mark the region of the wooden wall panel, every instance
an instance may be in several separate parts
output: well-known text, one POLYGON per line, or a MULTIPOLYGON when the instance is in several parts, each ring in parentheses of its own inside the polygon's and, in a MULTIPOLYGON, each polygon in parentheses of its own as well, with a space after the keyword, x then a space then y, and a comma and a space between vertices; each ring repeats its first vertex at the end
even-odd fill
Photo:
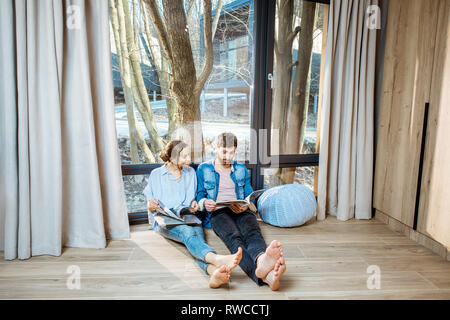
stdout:
POLYGON ((412 227, 414 222, 414 215, 420 152, 425 103, 429 101, 437 20, 440 0, 397 0, 389 2, 384 67, 379 119, 374 191, 374 207, 380 211, 412 227))
POLYGON ((429 236, 450 249, 450 21, 449 17, 450 11, 450 0, 441 0, 440 2, 434 61, 429 112, 429 118, 421 190, 421 194, 417 230, 422 233, 429 236))

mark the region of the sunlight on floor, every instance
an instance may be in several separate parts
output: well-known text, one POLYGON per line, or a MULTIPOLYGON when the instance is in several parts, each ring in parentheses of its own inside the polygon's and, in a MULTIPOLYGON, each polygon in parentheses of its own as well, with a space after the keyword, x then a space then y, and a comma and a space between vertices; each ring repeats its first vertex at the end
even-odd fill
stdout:
POLYGON ((208 277, 197 264, 195 260, 190 256, 188 256, 177 247, 181 247, 183 246, 165 238, 155 232, 150 230, 145 231, 136 231, 131 233, 131 239, 143 250, 147 253, 170 272, 177 278, 191 288, 202 288, 208 286, 208 277))

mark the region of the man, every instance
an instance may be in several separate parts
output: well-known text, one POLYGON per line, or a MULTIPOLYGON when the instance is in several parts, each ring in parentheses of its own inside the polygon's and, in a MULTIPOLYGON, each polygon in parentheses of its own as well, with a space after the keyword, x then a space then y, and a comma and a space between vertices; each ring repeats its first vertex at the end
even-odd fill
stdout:
POLYGON ((237 138, 231 133, 222 133, 217 137, 216 154, 215 159, 201 164, 197 170, 198 189, 197 194, 197 201, 201 210, 206 212, 203 222, 204 227, 213 229, 217 235, 221 238, 231 252, 236 252, 239 247, 243 247, 242 258, 239 265, 245 273, 259 285, 268 284, 272 290, 278 290, 280 283, 280 278, 286 269, 285 260, 283 256, 283 248, 281 243, 275 240, 267 247, 256 218, 255 214, 248 210, 248 206, 242 207, 235 204, 229 207, 216 205, 216 202, 244 199, 253 192, 250 182, 250 177, 245 165, 233 160, 237 146, 237 138))

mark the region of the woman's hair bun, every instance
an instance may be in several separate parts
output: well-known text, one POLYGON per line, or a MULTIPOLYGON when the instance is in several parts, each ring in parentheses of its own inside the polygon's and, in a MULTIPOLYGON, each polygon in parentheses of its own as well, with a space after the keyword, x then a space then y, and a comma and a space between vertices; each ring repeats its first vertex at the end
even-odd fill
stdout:
POLYGON ((160 152, 159 157, 165 162, 169 161, 171 158, 178 159, 179 155, 179 154, 187 145, 186 143, 180 140, 173 140, 168 143, 164 149, 160 152))
POLYGON ((165 149, 161 151, 159 155, 160 158, 165 162, 169 161, 170 160, 170 156, 167 154, 166 149, 165 149))

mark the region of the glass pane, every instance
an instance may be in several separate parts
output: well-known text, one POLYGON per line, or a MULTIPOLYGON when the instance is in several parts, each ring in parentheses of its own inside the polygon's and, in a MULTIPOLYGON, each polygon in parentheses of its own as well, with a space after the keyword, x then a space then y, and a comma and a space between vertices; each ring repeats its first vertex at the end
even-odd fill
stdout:
POLYGON ((127 176, 123 176, 124 186, 128 211, 130 213, 147 211, 146 198, 143 191, 147 184, 147 179, 148 175, 129 175, 127 176))
POLYGON ((223 6, 218 20, 217 27, 213 42, 214 52, 214 64, 213 69, 203 91, 201 103, 202 125, 205 142, 205 161, 213 158, 215 153, 214 144, 217 135, 226 131, 234 133, 238 139, 238 146, 235 160, 244 161, 249 159, 249 152, 251 117, 250 111, 252 102, 254 66, 253 42, 254 1, 229 1, 223 1, 223 6))
POLYGON ((203 1, 174 1, 169 3, 158 1, 150 2, 138 0, 128 0, 128 6, 120 6, 117 1, 110 1, 111 41, 116 124, 122 162, 124 164, 161 162, 158 156, 160 149, 172 139, 179 138, 185 128, 194 123, 201 134, 204 148, 198 157, 192 160, 199 162, 211 158, 216 136, 225 131, 233 132, 240 140, 236 159, 242 161, 249 159, 248 146, 250 137, 251 109, 253 90, 254 58, 253 50, 254 46, 254 0, 234 0, 212 1, 211 15, 213 23, 211 28, 213 53, 211 57, 213 64, 201 91, 193 90, 201 76, 207 55, 204 36, 205 16, 203 1), (165 32, 168 36, 168 46, 164 46, 164 42, 161 31, 156 28, 153 19, 155 11, 161 17, 165 32), (177 24, 188 25, 184 30, 170 28, 177 24), (174 39, 180 39, 180 34, 185 42, 172 46, 174 39), (168 11, 181 13, 177 15, 164 15, 168 11), (120 30, 125 30, 125 37, 121 38, 120 30), (171 47, 176 47, 178 52, 171 52, 171 47), (155 7, 150 7, 148 3, 153 3, 155 7), (173 82, 179 85, 174 89, 173 82), (120 20, 122 12, 124 19, 120 20))
POLYGON ((272 120, 271 127, 272 131, 271 150, 271 155, 286 154, 305 154, 316 153, 317 123, 317 116, 321 58, 324 5, 312 2, 300 0, 286 2, 278 0, 276 8, 274 43, 273 78, 272 83, 272 120))
POLYGON ((275 168, 263 168, 262 170, 264 177, 264 189, 268 188, 289 183, 301 184, 308 187, 314 192, 314 187, 315 171, 318 167, 294 167, 292 168, 285 168, 281 169, 275 168))

